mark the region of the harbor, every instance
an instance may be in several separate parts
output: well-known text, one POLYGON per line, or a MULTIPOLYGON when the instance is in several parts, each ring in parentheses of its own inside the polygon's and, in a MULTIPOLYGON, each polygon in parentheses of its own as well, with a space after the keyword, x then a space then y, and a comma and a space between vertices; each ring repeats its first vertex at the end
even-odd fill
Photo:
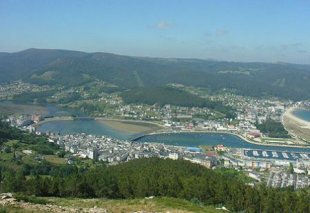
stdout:
POLYGON ((310 154, 308 153, 297 152, 283 151, 266 150, 250 149, 243 149, 244 158, 245 157, 263 159, 283 160, 293 161, 302 160, 309 160, 310 158, 310 154))

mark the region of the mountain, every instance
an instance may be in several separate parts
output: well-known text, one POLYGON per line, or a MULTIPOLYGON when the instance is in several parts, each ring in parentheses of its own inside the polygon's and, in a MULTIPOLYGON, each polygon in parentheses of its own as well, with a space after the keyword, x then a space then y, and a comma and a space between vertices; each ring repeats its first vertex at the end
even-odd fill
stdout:
POLYGON ((137 87, 161 86, 170 83, 180 83, 186 85, 204 87, 208 88, 212 91, 216 91, 224 88, 235 91, 240 94, 254 96, 276 96, 295 100, 310 99, 310 65, 302 65, 282 63, 248 63, 193 59, 172 59, 158 58, 136 57, 118 55, 107 53, 88 53, 76 51, 44 49, 29 49, 20 52, 12 53, 0 53, 0 82, 14 81, 20 79, 29 82, 43 84, 59 84, 67 86, 82 84, 93 79, 100 79, 117 85, 125 89, 137 87))

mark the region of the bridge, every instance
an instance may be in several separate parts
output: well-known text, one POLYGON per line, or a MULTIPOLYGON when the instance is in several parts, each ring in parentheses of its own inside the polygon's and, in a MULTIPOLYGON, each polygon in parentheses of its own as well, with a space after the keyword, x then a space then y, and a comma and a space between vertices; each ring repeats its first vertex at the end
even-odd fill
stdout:
POLYGON ((135 134, 131 136, 128 140, 131 141, 136 141, 145 136, 145 134, 141 133, 137 133, 139 134, 135 134))

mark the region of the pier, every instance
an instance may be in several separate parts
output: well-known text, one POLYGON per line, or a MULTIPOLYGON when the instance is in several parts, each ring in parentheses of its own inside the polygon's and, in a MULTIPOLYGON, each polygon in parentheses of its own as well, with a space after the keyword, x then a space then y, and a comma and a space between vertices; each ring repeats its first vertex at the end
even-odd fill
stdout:
POLYGON ((292 161, 301 160, 309 160, 310 158, 310 154, 308 153, 295 152, 283 151, 268 150, 248 149, 243 149, 243 154, 245 157, 252 158, 270 159, 279 160, 288 160, 292 161))

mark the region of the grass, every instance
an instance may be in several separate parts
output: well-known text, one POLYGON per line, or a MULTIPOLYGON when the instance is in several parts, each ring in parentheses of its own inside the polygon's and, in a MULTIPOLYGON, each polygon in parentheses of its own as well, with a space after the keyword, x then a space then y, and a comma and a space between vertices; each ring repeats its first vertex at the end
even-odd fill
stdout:
POLYGON ((268 142, 268 141, 281 142, 286 142, 292 140, 289 138, 276 138, 264 137, 263 139, 268 142))
POLYGON ((0 159, 3 161, 9 161, 13 159, 13 153, 1 153, 0 155, 0 159))
POLYGON ((188 201, 174 198, 160 197, 161 198, 145 199, 130 199, 118 200, 96 199, 89 199, 67 198, 42 198, 47 200, 47 202, 60 206, 72 207, 79 208, 92 208, 96 206, 98 208, 103 208, 108 210, 108 212, 132 212, 136 211, 159 212, 195 212, 210 212, 208 213, 222 212, 221 210, 217 210, 212 206, 204 206, 188 201))
POLYGON ((24 164, 35 165, 39 164, 38 163, 37 159, 36 161, 34 156, 34 154, 30 155, 23 155, 22 160, 24 164))
POLYGON ((65 158, 61 158, 56 155, 45 155, 44 158, 49 162, 52 164, 57 165, 65 165, 67 163, 65 158))
MULTIPOLYGON (((3 146, 10 147, 11 147, 11 152, 9 153, 1 152, 0 155, 0 161, 5 162, 9 167, 13 168, 17 168, 19 164, 15 164, 17 163, 13 161, 13 157, 14 147, 13 149, 14 144, 15 144, 19 145, 15 152, 16 156, 20 156, 21 162, 21 164, 25 164, 32 165, 34 166, 39 164, 40 162, 34 158, 38 155, 38 152, 34 150, 36 146, 41 146, 42 150, 46 146, 41 144, 38 145, 34 144, 36 145, 31 144, 21 143, 17 140, 10 140, 6 142, 5 142, 3 146), (24 150, 33 150, 32 154, 26 154, 22 152, 24 150)), ((57 156, 58 155, 43 155, 46 161, 54 165, 66 165, 67 163, 66 158, 62 158, 57 156)))
POLYGON ((18 201, 22 201, 35 204, 45 204, 43 205, 47 204, 47 203, 46 199, 38 198, 40 197, 31 196, 27 196, 20 194, 15 194, 14 198, 18 201))
POLYGON ((31 213, 29 212, 34 213, 38 211, 31 210, 27 210, 23 208, 13 206, 7 207, 9 206, 1 206, 0 209, 0 213, 13 213, 11 212, 18 213, 29 213, 27 212, 31 213))
POLYGON ((14 144, 18 143, 18 140, 10 140, 5 143, 7 146, 11 146, 11 148, 14 144))

